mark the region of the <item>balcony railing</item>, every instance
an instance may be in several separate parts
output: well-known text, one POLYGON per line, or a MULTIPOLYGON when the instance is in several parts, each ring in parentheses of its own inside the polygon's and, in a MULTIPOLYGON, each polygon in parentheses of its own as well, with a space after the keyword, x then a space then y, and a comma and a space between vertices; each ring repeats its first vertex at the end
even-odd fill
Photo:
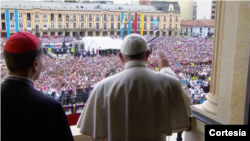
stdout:
MULTIPOLYGON (((73 126, 75 129, 75 125, 76 125, 81 114, 81 112, 76 112, 80 109, 83 109, 85 106, 85 104, 73 104, 71 105, 63 106, 63 109, 66 111, 70 111, 71 114, 68 114, 66 115, 68 123, 69 123, 69 127, 70 125, 72 130, 73 126)), ((176 141, 183 141, 182 137, 182 133, 184 132, 178 132, 177 134, 176 141)), ((79 135, 79 131, 77 131, 77 136, 87 136, 85 135, 79 135)), ((191 131, 191 125, 190 128, 187 130, 188 132, 191 131)), ((190 125, 191 123, 192 117, 191 119, 190 117, 190 125)), ((72 132, 73 136, 75 135, 74 132, 72 132)), ((80 130, 78 127, 77 130, 80 130)), ((75 141, 78 141, 76 138, 75 141)))

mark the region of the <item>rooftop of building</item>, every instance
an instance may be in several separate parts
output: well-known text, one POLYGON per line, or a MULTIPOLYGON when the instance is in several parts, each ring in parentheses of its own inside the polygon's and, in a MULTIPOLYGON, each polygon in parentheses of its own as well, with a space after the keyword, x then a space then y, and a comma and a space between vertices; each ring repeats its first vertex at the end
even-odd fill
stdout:
POLYGON ((192 26, 201 27, 214 27, 215 25, 215 20, 213 19, 199 19, 195 20, 194 21, 192 20, 181 20, 181 21, 180 25, 183 26, 190 26, 194 27, 192 26))
POLYGON ((17 9, 28 10, 32 9, 51 10, 63 10, 61 11, 69 10, 73 10, 77 11, 81 10, 92 11, 104 11, 121 12, 125 12, 129 11, 134 12, 143 12, 147 13, 156 12, 162 12, 166 13, 166 11, 162 11, 155 7, 151 5, 135 5, 115 4, 102 4, 82 3, 69 3, 55 2, 35 1, 1 1, 1 8, 4 9, 17 9))

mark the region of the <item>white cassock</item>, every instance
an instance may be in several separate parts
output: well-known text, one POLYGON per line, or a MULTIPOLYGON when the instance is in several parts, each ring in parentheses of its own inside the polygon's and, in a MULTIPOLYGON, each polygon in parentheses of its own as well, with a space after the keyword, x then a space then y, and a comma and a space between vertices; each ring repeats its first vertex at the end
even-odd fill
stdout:
POLYGON ((190 126, 189 117, 191 115, 190 104, 189 106, 190 99, 186 100, 186 96, 181 88, 179 83, 174 77, 165 75, 165 74, 158 72, 154 72, 149 69, 143 61, 132 61, 125 64, 125 69, 121 72, 104 79, 95 86, 78 121, 77 126, 82 134, 91 136, 97 140, 106 139, 109 141, 165 141, 167 136, 171 135, 173 133, 187 130, 190 126))

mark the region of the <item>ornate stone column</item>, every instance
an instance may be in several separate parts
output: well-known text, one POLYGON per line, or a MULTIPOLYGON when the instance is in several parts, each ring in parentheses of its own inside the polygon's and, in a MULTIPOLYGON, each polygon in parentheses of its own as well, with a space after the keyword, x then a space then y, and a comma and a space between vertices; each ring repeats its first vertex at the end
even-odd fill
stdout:
POLYGON ((212 65, 212 74, 210 86, 210 92, 207 96, 207 101, 200 105, 193 106, 193 110, 202 114, 210 118, 223 124, 242 124, 243 122, 244 112, 245 106, 244 104, 246 92, 247 73, 248 67, 246 64, 248 64, 249 49, 250 41, 250 25, 245 23, 250 23, 249 13, 250 13, 250 1, 217 1, 215 32, 213 52, 212 65))

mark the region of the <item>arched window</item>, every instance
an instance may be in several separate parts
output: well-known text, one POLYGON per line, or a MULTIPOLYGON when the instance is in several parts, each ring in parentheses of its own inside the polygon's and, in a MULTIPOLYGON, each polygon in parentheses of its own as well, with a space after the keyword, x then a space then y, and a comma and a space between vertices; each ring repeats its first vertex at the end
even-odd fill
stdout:
POLYGON ((107 22, 107 14, 104 14, 104 18, 103 16, 105 22, 106 20, 107 22))
POLYGON ((174 7, 171 3, 169 6, 169 11, 174 11, 174 7))
POLYGON ((38 20, 39 18, 39 13, 35 13, 35 20, 38 20))

